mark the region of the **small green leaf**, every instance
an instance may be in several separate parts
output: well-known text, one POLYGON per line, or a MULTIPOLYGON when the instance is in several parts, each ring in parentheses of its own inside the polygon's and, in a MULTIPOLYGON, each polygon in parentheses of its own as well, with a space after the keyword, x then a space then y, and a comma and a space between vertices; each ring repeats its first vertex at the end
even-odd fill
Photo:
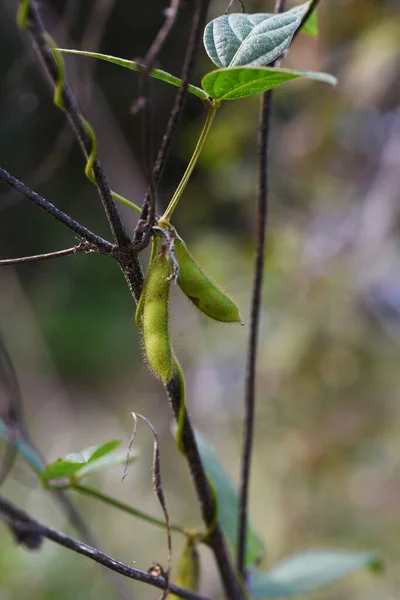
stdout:
POLYGON ((203 77, 202 86, 209 96, 218 100, 229 100, 238 99, 259 94, 289 81, 300 78, 307 78, 335 85, 337 82, 336 78, 331 75, 325 73, 310 71, 296 71, 285 69, 279 69, 268 67, 236 67, 216 70, 209 73, 203 77))
POLYGON ((207 53, 212 61, 219 67, 256 66, 263 66, 269 64, 278 58, 289 46, 295 32, 301 24, 302 19, 308 8, 308 2, 279 14, 261 13, 253 14, 233 13, 221 16, 208 23, 204 32, 204 45, 207 53))
POLYGON ((301 29, 301 32, 310 36, 314 37, 318 35, 318 25, 317 12, 314 10, 309 17, 301 29))
POLYGON ((52 464, 47 465, 45 469, 41 475, 41 480, 46 481, 60 479, 69 478, 80 470, 85 463, 73 462, 66 461, 60 458, 52 464))
POLYGON ((267 572, 262 573, 254 572, 250 578, 250 598, 274 598, 298 596, 334 583, 353 571, 363 567, 375 569, 382 564, 376 552, 353 552, 330 549, 312 550, 297 553, 279 562, 267 572))
MULTIPOLYGON (((210 443, 203 435, 196 431, 196 439, 198 447, 206 472, 212 483, 218 497, 219 521, 227 537, 229 543, 233 552, 235 552, 237 541, 238 512, 239 506, 237 487, 218 460, 210 443)), ((247 536, 247 543, 246 566, 250 566, 259 561, 265 555, 265 546, 263 541, 249 525, 247 536)))
POLYGON ((89 447, 77 453, 71 453, 46 466, 41 476, 43 480, 46 480, 62 478, 68 478, 83 470, 85 466, 96 462, 113 452, 116 448, 120 446, 120 440, 112 440, 96 446, 89 447))
POLYGON ((61 459, 66 462, 75 463, 89 463, 99 459, 104 456, 110 453, 120 446, 121 442, 120 440, 111 440, 100 445, 89 447, 77 453, 72 453, 67 455, 61 459))
MULTIPOLYGON (((137 72, 141 71, 143 67, 138 62, 100 53, 68 49, 56 48, 59 52, 84 56, 98 59, 124 67, 137 72)), ((154 69, 150 72, 150 76, 154 78, 170 84, 176 87, 180 87, 182 81, 180 78, 176 77, 169 73, 159 69, 154 69)), ((203 100, 207 100, 207 96, 203 90, 193 85, 189 84, 188 87, 188 92, 192 93, 203 100)))
POLYGON ((94 473, 103 469, 132 463, 137 459, 138 455, 135 451, 131 450, 128 460, 126 451, 122 452, 113 452, 96 460, 85 465, 79 472, 79 480, 86 476, 94 473))
MULTIPOLYGON (((19 439, 14 442, 17 448, 18 452, 21 456, 29 465, 32 469, 37 475, 41 474, 43 470, 43 462, 41 458, 37 452, 28 442, 23 439, 19 439)), ((8 440, 7 427, 4 422, 0 419, 0 439, 8 440)))

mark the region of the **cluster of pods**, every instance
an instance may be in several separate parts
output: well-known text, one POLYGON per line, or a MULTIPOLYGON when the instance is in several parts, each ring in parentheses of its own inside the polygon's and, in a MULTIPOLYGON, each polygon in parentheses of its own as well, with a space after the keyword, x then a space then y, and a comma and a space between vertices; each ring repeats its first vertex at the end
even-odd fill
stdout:
POLYGON ((173 228, 169 227, 170 231, 167 236, 168 242, 162 237, 155 238, 153 242, 153 250, 146 274, 142 292, 136 311, 136 321, 143 334, 144 348, 147 360, 154 374, 166 384, 172 379, 174 373, 175 361, 169 329, 169 301, 171 282, 176 280, 180 288, 190 301, 202 312, 209 317, 217 321, 230 323, 241 322, 239 310, 235 302, 217 285, 204 272, 188 250, 186 245, 173 228))

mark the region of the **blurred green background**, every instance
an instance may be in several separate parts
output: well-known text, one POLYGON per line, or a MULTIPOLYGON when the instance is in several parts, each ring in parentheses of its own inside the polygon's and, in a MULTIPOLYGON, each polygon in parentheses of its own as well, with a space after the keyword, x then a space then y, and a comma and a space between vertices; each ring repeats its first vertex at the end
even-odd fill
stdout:
MULTIPOLYGON (((393 600, 400 597, 399 553, 400 519, 400 347, 399 173, 400 155, 400 12, 397 0, 341 0, 320 3, 320 38, 299 35, 283 65, 291 68, 327 70, 339 78, 337 89, 314 82, 294 82, 275 91, 272 125, 270 210, 259 363, 254 469, 251 484, 251 515, 268 544, 267 565, 293 551, 316 546, 379 550, 388 564, 383 578, 361 572, 311 597, 327 600, 393 600)), ((26 426, 48 460, 115 437, 127 444, 132 431, 131 410, 143 413, 160 434, 163 475, 171 518, 190 527, 201 523, 185 463, 176 450, 170 434, 170 412, 161 386, 152 378, 142 360, 141 345, 134 323, 134 305, 116 264, 99 256, 79 256, 0 270, 0 330, 16 366, 23 393, 26 426)), ((174 217, 174 223, 207 271, 235 297, 248 324, 254 245, 254 213, 258 98, 226 103, 221 109, 198 166, 174 217)), ((91 229, 109 238, 96 190, 83 175, 84 162, 61 112, 53 106, 49 88, 35 59, 27 34, 16 29, 14 1, 3 0, 0 9, 0 165, 91 229)), ((208 322, 174 289, 172 301, 174 347, 187 375, 188 402, 194 423, 213 443, 232 477, 238 478, 245 363, 248 328, 208 322)), ((139 93, 137 74, 85 58, 67 57, 67 76, 98 136, 100 154, 114 189, 140 204, 146 187, 142 165, 140 118, 130 115, 130 106, 139 93)), ((143 57, 162 22, 166 0, 146 2, 123 0, 43 0, 40 5, 46 27, 60 46, 97 50, 126 58, 143 57)), ((116 597, 100 566, 48 542, 39 554, 16 547, 3 525, 0 537, 0 600, 109 599, 116 597)), ((146 570, 154 559, 165 563, 166 549, 164 533, 86 498, 75 498, 103 549, 118 559, 146 570)), ((0 191, 0 257, 5 258, 62 249, 76 243, 70 232, 1 184, 0 191)), ((141 454, 123 485, 117 468, 90 482, 104 492, 162 517, 151 487, 152 439, 145 427, 140 427, 134 444, 141 454)), ((41 490, 23 464, 19 462, 1 493, 47 523, 75 535, 49 493, 41 490)), ((160 205, 165 207, 187 164, 206 114, 200 100, 190 97, 160 188, 160 205)), ((175 29, 158 60, 160 67, 179 75, 194 3, 185 1, 175 29)), ((154 148, 158 147, 175 92, 162 82, 154 82, 154 148)), ((203 551, 202 591, 217 598, 220 586, 209 552, 203 551)), ((133 598, 158 598, 159 591, 127 580, 133 598)), ((272 1, 245 0, 247 13, 272 10, 272 1)), ((202 49, 194 84, 213 67, 202 49)), ((227 3, 213 0, 209 18, 223 14, 227 3)), ((137 216, 121 208, 131 232, 137 216)), ((174 536, 175 558, 183 541, 174 536)))

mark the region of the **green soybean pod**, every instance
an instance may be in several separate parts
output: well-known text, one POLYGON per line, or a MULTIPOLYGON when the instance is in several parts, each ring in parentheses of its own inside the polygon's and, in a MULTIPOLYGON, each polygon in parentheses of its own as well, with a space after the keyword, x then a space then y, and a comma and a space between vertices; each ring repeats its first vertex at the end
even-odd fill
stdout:
POLYGON ((169 259, 162 250, 150 264, 148 268, 146 285, 141 318, 144 346, 147 359, 150 366, 155 375, 165 383, 169 382, 173 376, 174 366, 173 352, 169 334, 169 293, 171 284, 169 280, 170 270, 169 259))
POLYGON ((241 318, 238 307, 232 299, 204 273, 188 250, 185 243, 180 238, 176 238, 174 244, 175 255, 179 266, 179 275, 177 280, 178 284, 183 292, 193 303, 198 309, 211 318, 223 322, 241 322, 241 318))
POLYGON ((142 327, 142 321, 143 313, 144 301, 146 294, 147 285, 150 269, 151 264, 155 259, 157 255, 158 245, 158 240, 154 237, 152 241, 151 253, 150 255, 148 269, 147 268, 145 279, 144 279, 142 291, 138 302, 135 314, 135 321, 140 330, 142 327))

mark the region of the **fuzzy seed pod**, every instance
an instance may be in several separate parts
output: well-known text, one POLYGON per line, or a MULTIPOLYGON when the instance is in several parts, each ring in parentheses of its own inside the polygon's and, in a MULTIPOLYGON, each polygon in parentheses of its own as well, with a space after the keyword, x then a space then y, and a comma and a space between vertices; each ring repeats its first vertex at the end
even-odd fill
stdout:
POLYGON ((232 299, 204 273, 188 250, 185 243, 181 239, 177 238, 174 243, 175 255, 179 265, 179 275, 177 280, 178 284, 184 293, 193 303, 199 310, 211 318, 223 322, 241 322, 241 318, 238 307, 232 299))
POLYGON ((145 285, 142 292, 143 300, 138 308, 142 312, 137 316, 142 327, 145 352, 150 366, 156 376, 166 384, 173 377, 174 363, 172 347, 169 334, 169 293, 171 284, 168 279, 170 274, 170 266, 168 258, 162 250, 149 264, 145 285))

